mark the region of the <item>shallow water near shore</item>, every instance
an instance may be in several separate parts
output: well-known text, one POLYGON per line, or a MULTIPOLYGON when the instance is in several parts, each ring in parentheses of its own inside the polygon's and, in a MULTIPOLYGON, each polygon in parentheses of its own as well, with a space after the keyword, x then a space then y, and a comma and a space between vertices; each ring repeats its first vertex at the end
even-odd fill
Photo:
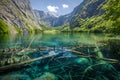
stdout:
POLYGON ((6 49, 7 50, 14 48, 20 49, 26 48, 28 47, 33 49, 37 49, 41 47, 49 47, 54 49, 50 49, 50 50, 47 48, 45 50, 32 52, 33 53, 29 54, 30 58, 34 59, 48 54, 57 54, 54 56, 50 57, 40 60, 32 62, 28 64, 26 64, 17 68, 4 71, 0 71, 0 80, 120 80, 120 71, 119 67, 120 67, 119 63, 114 63, 110 61, 101 60, 100 58, 104 58, 113 59, 119 60, 120 59, 118 54, 109 54, 109 48, 108 50, 109 45, 107 48, 103 48, 102 45, 99 44, 99 41, 110 38, 119 39, 120 39, 120 36, 107 37, 103 34, 83 33, 51 33, 48 34, 42 33, 40 34, 33 34, 15 35, 11 36, 5 35, 0 35, 0 50, 6 49), (78 51, 82 53, 87 54, 81 56, 75 52, 73 52, 71 47, 75 48, 74 50, 78 51), (95 56, 99 58, 99 59, 93 58, 95 57, 90 57, 89 55, 95 56))

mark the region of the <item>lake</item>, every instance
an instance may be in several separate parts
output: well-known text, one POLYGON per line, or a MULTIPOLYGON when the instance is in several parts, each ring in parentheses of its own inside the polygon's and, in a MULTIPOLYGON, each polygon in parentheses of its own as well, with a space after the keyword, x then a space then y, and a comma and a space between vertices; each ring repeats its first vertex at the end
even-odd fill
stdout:
POLYGON ((22 65, 24 66, 19 66, 13 69, 9 69, 4 71, 0 71, 0 80, 120 80, 120 71, 119 66, 120 68, 119 61, 120 58, 116 51, 120 49, 119 48, 120 43, 116 43, 115 49, 117 49, 114 51, 110 49, 115 47, 110 45, 109 46, 104 44, 108 42, 102 43, 103 40, 110 39, 120 39, 120 38, 119 34, 118 36, 108 37, 103 34, 85 33, 42 33, 40 34, 25 34, 19 35, 21 34, 9 36, 11 35, 0 35, 0 50, 7 50, 15 48, 18 49, 22 49, 27 48, 36 49, 35 51, 27 55, 32 59, 36 58, 49 54, 55 54, 55 56, 50 57, 32 62, 28 64, 22 65), (43 51, 37 50, 41 48, 45 48, 43 51), (111 55, 112 51, 117 53, 112 54, 111 55))

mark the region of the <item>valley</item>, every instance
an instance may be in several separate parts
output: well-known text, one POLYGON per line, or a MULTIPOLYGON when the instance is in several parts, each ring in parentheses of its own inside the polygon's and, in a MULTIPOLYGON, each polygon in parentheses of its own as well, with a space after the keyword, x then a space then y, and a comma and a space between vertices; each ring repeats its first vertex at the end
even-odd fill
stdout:
POLYGON ((63 0, 65 1, 51 0, 53 1, 47 0, 43 1, 37 0, 0 0, 0 80, 120 80, 120 68, 119 70, 120 64, 120 1, 118 0, 63 0))

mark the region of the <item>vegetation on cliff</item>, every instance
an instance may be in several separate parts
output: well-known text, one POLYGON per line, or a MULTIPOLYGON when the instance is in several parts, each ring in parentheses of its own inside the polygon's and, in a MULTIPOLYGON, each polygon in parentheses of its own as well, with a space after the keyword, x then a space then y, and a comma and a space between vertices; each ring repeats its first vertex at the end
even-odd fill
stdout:
POLYGON ((0 19, 0 33, 9 33, 9 30, 7 24, 5 23, 0 19))
MULTIPOLYGON (((118 0, 107 0, 109 1, 103 0, 94 0, 96 1, 92 0, 91 1, 89 0, 88 0, 82 9, 82 11, 78 14, 73 17, 70 23, 70 27, 68 28, 72 29, 68 31, 72 31, 76 32, 74 31, 81 32, 81 31, 89 32, 102 33, 100 32, 106 33, 110 33, 119 34, 120 32, 120 9, 119 11, 120 5, 120 1, 118 0)), ((63 30, 66 30, 67 31, 64 27, 63 30)))
POLYGON ((1 0, 0 3, 0 19, 1 19, 0 23, 3 23, 1 24, 5 23, 7 25, 6 28, 3 24, 3 26, 0 26, 1 30, 0 34, 1 33, 7 33, 9 32, 13 34, 15 33, 26 32, 36 32, 36 30, 39 30, 39 32, 42 28, 40 26, 39 20, 37 18, 34 14, 30 5, 30 4, 29 0, 8 0, 4 1, 6 0, 1 0))

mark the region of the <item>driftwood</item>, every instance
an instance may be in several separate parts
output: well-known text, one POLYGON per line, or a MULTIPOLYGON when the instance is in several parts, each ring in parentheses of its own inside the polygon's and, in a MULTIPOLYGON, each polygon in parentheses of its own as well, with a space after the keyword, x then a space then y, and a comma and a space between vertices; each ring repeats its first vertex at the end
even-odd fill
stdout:
POLYGON ((36 49, 26 48, 24 49, 13 49, 5 50, 1 50, 0 53, 7 54, 20 52, 25 52, 32 51, 36 51, 36 49))
POLYGON ((33 59, 31 59, 26 61, 20 62, 22 63, 17 63, 4 66, 0 67, 0 70, 4 70, 9 69, 23 65, 29 63, 39 60, 43 59, 57 55, 58 54, 49 54, 47 55, 33 59))
POLYGON ((120 63, 120 61, 115 59, 105 58, 101 58, 96 56, 90 55, 88 55, 84 53, 78 51, 72 50, 70 51, 75 53, 80 57, 89 58, 93 58, 99 60, 110 61, 111 62, 120 63))
MULTIPOLYGON (((45 50, 50 49, 48 50, 52 49, 50 50, 60 49, 58 48, 54 46, 55 47, 41 47, 33 49, 30 49, 30 47, 22 49, 18 49, 16 48, 5 50, 6 49, 0 50, 0 53, 10 53, 19 52, 25 50, 45 50)), ((83 48, 97 48, 94 46, 74 46, 70 47, 61 47, 63 50, 65 48, 70 49, 83 48)), ((30 45, 29 44, 29 46, 30 46, 30 45)))
MULTIPOLYGON (((115 59, 104 58, 100 58, 96 56, 90 55, 88 55, 84 53, 74 50, 74 48, 79 48, 82 46, 77 46, 79 47, 64 47, 60 48, 50 47, 41 47, 36 49, 32 49, 28 48, 20 50, 19 52, 25 53, 29 51, 36 51, 49 50, 58 50, 69 51, 73 52, 78 55, 78 57, 90 58, 94 58, 94 59, 107 61, 115 63, 120 63, 120 61, 115 59)), ((46 58, 51 57, 56 55, 58 54, 49 54, 47 55, 33 59, 28 60, 18 63, 8 65, 0 67, 0 70, 4 70, 12 68, 26 64, 32 62, 46 58)), ((89 48, 91 47, 89 46, 85 46, 88 48, 89 48)), ((91 46, 93 49, 94 47, 95 46, 91 46)))

